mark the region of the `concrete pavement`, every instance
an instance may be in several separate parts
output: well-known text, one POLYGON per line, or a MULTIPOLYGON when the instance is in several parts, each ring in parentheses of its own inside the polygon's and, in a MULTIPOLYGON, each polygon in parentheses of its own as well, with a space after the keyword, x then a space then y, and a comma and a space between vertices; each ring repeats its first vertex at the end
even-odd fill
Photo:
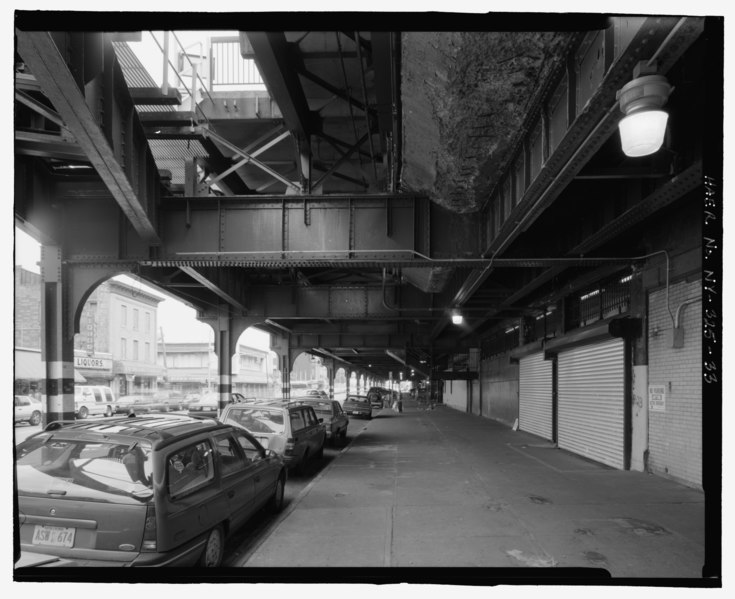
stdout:
POLYGON ((604 568, 612 577, 701 578, 704 559, 704 493, 649 474, 615 470, 555 448, 552 444, 527 433, 513 431, 497 423, 442 406, 426 411, 417 409, 415 402, 405 401, 402 415, 386 408, 363 428, 364 421, 350 420, 351 442, 328 468, 319 475, 286 510, 267 537, 236 564, 245 567, 339 567, 604 568))

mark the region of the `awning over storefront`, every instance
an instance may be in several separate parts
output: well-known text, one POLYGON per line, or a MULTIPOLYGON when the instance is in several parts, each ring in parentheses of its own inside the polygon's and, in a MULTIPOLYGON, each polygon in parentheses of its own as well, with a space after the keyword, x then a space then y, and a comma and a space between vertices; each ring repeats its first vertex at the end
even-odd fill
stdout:
POLYGON ((251 384, 267 384, 268 380, 267 376, 263 373, 238 373, 232 377, 232 383, 251 384))
MULTIPOLYGON (((30 350, 15 350, 14 355, 14 376, 16 380, 42 380, 46 377, 45 364, 41 359, 41 352, 30 350)), ((74 372, 76 383, 82 383, 86 382, 86 378, 75 369, 74 372)))
POLYGON ((130 362, 126 362, 119 360, 114 360, 112 370, 113 374, 122 374, 132 376, 156 377, 165 375, 165 369, 161 366, 142 363, 130 362))

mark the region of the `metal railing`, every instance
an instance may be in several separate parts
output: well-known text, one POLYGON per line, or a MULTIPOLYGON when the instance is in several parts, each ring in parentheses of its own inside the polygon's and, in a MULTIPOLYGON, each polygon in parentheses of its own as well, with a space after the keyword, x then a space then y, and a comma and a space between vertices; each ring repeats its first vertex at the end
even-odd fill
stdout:
POLYGON ((240 52, 240 42, 238 37, 229 36, 212 38, 210 48, 210 62, 211 84, 213 89, 220 86, 247 85, 260 85, 264 84, 254 60, 243 58, 240 52))

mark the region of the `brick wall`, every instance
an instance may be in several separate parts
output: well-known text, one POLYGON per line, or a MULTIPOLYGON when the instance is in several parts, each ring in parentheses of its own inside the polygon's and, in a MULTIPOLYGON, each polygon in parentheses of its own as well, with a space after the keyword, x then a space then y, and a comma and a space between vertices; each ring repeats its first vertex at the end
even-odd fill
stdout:
POLYGON ((480 370, 480 381, 482 397, 482 416, 501 422, 509 426, 513 425, 518 416, 519 396, 519 365, 511 362, 507 353, 482 360, 480 370))
MULTIPOLYGON (((648 385, 663 385, 666 391, 665 411, 649 410, 648 469, 653 473, 701 488, 702 480, 702 320, 702 305, 700 300, 681 309, 680 325, 684 331, 684 345, 680 348, 672 348, 672 336, 673 324, 666 305, 666 289, 659 289, 649 294, 649 317, 648 326, 649 366, 648 385)), ((701 280, 670 285, 669 302, 671 312, 675 315, 682 302, 701 296, 701 280)))
POLYGON ((16 266, 15 273, 15 284, 14 345, 18 347, 41 349, 41 281, 40 274, 34 273, 16 266))

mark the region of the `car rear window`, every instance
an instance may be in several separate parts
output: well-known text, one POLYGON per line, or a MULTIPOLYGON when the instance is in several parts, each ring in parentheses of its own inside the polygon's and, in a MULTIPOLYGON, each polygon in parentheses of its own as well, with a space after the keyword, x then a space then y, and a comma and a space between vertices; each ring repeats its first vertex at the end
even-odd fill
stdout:
POLYGON ((86 490, 143 498, 149 498, 152 487, 152 463, 150 446, 138 442, 126 443, 60 438, 44 435, 24 442, 17 446, 18 490, 33 493, 47 493, 53 489, 63 490, 62 495, 69 497, 84 497, 86 490))
POLYGON ((292 431, 296 432, 302 429, 306 426, 302 412, 299 410, 290 413, 290 417, 291 427, 292 431))
POLYGON ((261 407, 243 406, 231 407, 225 420, 228 422, 233 422, 241 426, 252 433, 283 433, 285 429, 284 420, 284 414, 282 409, 261 407))
POLYGON ((348 397, 347 401, 358 403, 366 403, 369 399, 365 397, 351 396, 349 397, 348 397))

